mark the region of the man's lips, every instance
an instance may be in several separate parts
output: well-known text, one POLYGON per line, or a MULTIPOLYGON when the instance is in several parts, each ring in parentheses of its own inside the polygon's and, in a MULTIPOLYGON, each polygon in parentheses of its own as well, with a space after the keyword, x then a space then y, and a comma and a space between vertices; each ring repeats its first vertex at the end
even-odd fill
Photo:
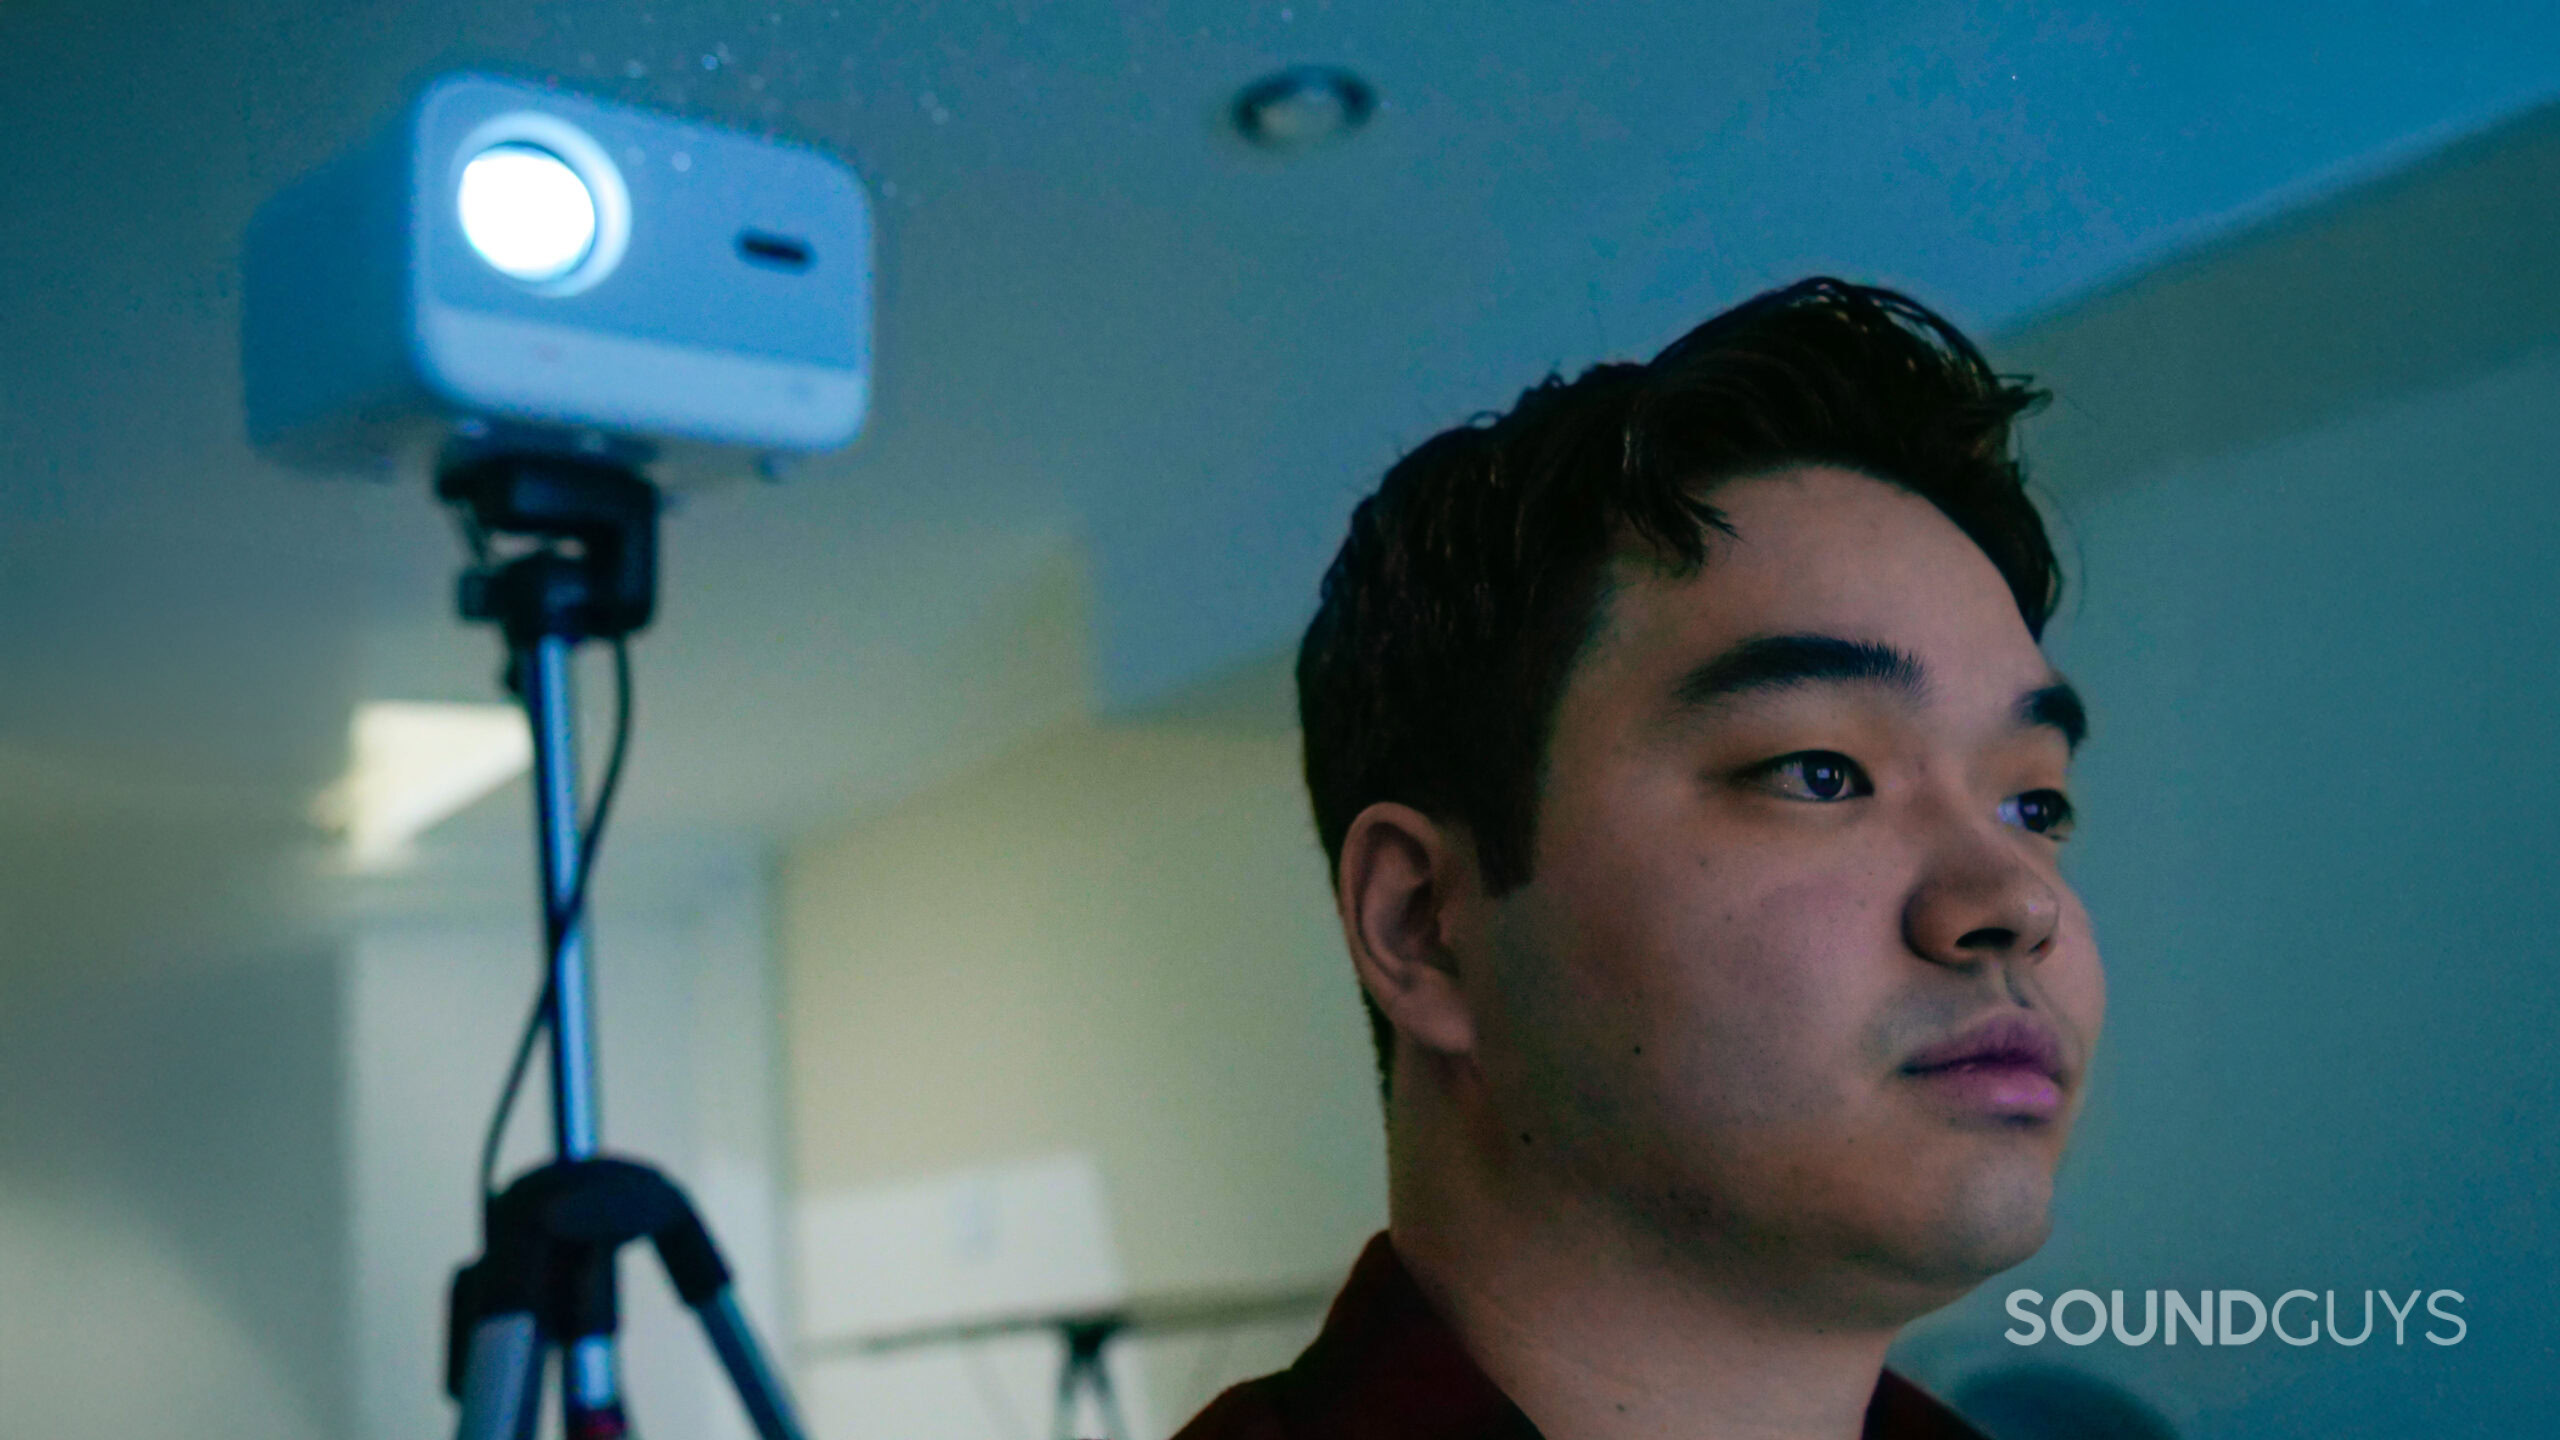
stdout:
POLYGON ((1995 1017, 1908 1057, 1900 1070, 1965 1110, 1990 1115, 2046 1119, 2062 1110, 2066 1074, 2061 1043, 2053 1031, 2038 1019, 2021 1013, 1995 1017))

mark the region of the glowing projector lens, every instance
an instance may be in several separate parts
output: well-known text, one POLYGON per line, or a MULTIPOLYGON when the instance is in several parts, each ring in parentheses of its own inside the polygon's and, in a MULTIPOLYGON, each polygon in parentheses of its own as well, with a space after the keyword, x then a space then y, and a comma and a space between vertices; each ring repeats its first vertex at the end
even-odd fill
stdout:
POLYGON ((556 280, 575 270, 591 252, 598 233, 598 213, 594 195, 575 169, 550 151, 530 144, 506 143, 484 150, 465 165, 460 182, 459 213, 464 236, 479 255, 500 272, 529 283, 556 280))

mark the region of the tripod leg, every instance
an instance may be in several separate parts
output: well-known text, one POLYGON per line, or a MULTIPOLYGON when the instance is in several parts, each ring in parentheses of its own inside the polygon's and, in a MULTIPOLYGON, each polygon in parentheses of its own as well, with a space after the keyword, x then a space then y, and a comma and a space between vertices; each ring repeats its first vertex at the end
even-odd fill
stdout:
POLYGON ((693 1310, 761 1440, 801 1440, 804 1434, 784 1384, 768 1365, 735 1298, 729 1270, 707 1228, 677 1186, 652 1174, 656 1192, 666 1212, 650 1232, 662 1263, 680 1299, 693 1310))
POLYGON ((547 1355, 534 1316, 527 1311, 493 1316, 479 1323, 471 1334, 462 1388, 458 1440, 532 1440, 547 1355))
POLYGON ((1072 1347, 1061 1374, 1054 1425, 1054 1440, 1081 1440, 1076 1427, 1076 1398, 1079 1390, 1091 1390, 1103 1427, 1102 1440, 1134 1440, 1121 1415, 1101 1351, 1072 1347))
POLYGON ((729 1288, 723 1285, 713 1297, 693 1308, 761 1440, 803 1440, 803 1433, 786 1390, 770 1370, 729 1288))
POLYGON ((1115 1391, 1108 1373, 1106 1356, 1097 1351, 1091 1362, 1091 1385, 1104 1426, 1105 1440, 1136 1440, 1120 1413, 1115 1391))
POLYGON ((562 1356, 564 1437, 568 1440, 619 1440, 628 1433, 628 1424, 620 1396, 613 1337, 610 1333, 580 1337, 564 1348, 562 1356))
POLYGON ((1076 1440, 1076 1397, 1081 1384, 1082 1356, 1071 1349, 1061 1371, 1053 1424, 1053 1440, 1076 1440))

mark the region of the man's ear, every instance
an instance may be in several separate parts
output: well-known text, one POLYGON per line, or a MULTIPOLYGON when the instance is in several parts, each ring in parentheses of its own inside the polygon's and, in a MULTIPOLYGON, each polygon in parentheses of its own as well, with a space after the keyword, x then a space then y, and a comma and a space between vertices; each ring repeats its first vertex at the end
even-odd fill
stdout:
POLYGON ((1452 905, 1474 892, 1473 854, 1462 838, 1409 806, 1383 801, 1363 809, 1347 831, 1338 868, 1338 909, 1359 981, 1396 1029, 1431 1050, 1452 1054, 1472 1052, 1475 1028, 1451 947, 1452 905))

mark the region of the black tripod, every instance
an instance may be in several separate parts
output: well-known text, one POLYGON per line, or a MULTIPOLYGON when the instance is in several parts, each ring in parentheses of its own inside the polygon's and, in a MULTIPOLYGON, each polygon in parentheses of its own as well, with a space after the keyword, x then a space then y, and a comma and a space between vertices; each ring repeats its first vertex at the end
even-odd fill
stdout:
POLYGON ((577 645, 591 638, 619 642, 648 623, 654 608, 658 491, 626 464, 558 455, 501 452, 459 458, 439 468, 437 494, 460 512, 479 552, 459 585, 464 618, 500 625, 509 651, 508 685, 525 705, 532 732, 547 966, 538 1022, 548 1029, 556 1158, 484 1202, 484 1253, 454 1276, 449 1317, 446 1389, 461 1405, 458 1440, 531 1440, 551 1352, 560 1352, 562 1410, 566 1440, 615 1440, 629 1431, 615 1366, 616 1254, 628 1242, 650 1239, 682 1301, 693 1310, 762 1440, 802 1440, 787 1391, 766 1363, 735 1301, 728 1269, 683 1191, 645 1164, 600 1156, 589 976, 583 921, 586 867, 578 821, 575 711, 569 667, 577 645), (504 560, 486 554, 487 536, 518 536, 528 547, 504 560))
POLYGON ((1134 1440, 1120 1412, 1105 1358, 1106 1347, 1127 1323, 1119 1316, 1107 1316, 1098 1318, 1066 1321, 1059 1326, 1066 1347, 1055 1407, 1053 1433, 1057 1440, 1074 1440, 1076 1401, 1080 1390, 1092 1394, 1110 1440, 1134 1440))

